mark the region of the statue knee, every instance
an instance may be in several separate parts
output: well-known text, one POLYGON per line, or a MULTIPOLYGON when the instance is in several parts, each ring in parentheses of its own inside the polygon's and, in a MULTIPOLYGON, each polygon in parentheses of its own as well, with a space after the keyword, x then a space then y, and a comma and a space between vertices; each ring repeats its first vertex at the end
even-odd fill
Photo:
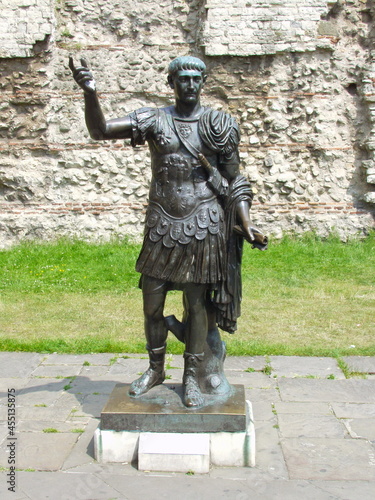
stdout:
POLYGON ((151 303, 145 303, 143 309, 144 316, 146 321, 159 321, 164 320, 163 311, 163 307, 159 305, 149 304, 151 303))

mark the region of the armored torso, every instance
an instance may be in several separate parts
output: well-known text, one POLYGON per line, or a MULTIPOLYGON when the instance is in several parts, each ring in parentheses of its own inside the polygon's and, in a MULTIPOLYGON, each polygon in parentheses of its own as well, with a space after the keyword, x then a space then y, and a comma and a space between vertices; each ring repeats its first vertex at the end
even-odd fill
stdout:
POLYGON ((178 119, 169 114, 165 113, 162 119, 166 128, 165 134, 157 134, 148 140, 150 148, 153 175, 151 183, 149 197, 150 202, 158 204, 170 216, 179 218, 187 216, 202 203, 213 198, 214 194, 207 184, 207 175, 197 158, 198 153, 203 153, 213 165, 217 165, 216 155, 206 147, 199 135, 198 126, 198 119, 192 120, 178 119))
POLYGON ((224 212, 217 195, 208 181, 208 176, 198 159, 198 154, 202 153, 213 166, 219 168, 220 158, 237 151, 238 137, 234 122, 228 115, 203 108, 200 116, 194 119, 179 118, 173 112, 173 108, 157 109, 145 108, 132 113, 133 132, 132 145, 148 143, 151 155, 152 177, 149 195, 149 204, 146 215, 145 238, 136 268, 141 273, 175 283, 193 282, 198 283, 216 283, 221 280, 224 272, 225 253, 224 228, 224 212), (223 137, 222 130, 226 132, 223 137))

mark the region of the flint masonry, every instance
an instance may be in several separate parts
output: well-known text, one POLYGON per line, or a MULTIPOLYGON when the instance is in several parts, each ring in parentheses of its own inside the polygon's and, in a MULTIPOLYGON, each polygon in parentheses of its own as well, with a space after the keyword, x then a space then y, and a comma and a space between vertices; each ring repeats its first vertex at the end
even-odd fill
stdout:
POLYGON ((165 84, 165 69, 175 56, 190 54, 205 59, 210 74, 202 98, 204 104, 235 116, 241 130, 240 156, 242 173, 251 181, 254 192, 254 221, 264 232, 278 236, 289 230, 300 232, 315 230, 324 235, 335 229, 342 237, 366 233, 373 225, 375 206, 375 72, 373 19, 375 8, 374 1, 344 0, 333 2, 310 0, 179 0, 145 1, 121 0, 116 2, 73 0, 0 0, 1 45, 0 54, 0 246, 5 247, 25 238, 52 239, 58 234, 94 239, 128 235, 140 239, 150 179, 150 159, 145 149, 130 149, 121 141, 109 141, 99 146, 90 140, 85 129, 79 91, 72 90, 67 60, 70 53, 77 58, 84 54, 93 70, 101 74, 101 98, 106 117, 122 116, 142 106, 163 107, 173 102, 173 96, 165 84))

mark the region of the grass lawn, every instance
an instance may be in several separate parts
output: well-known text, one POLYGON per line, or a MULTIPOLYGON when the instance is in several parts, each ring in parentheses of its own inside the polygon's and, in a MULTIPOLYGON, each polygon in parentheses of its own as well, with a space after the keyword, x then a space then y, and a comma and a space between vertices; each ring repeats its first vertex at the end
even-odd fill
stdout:
MULTIPOLYGON (((347 355, 375 355, 374 335, 375 331, 375 235, 373 233, 364 240, 353 240, 343 244, 334 236, 325 241, 310 235, 300 239, 286 238, 279 242, 272 242, 265 253, 245 246, 243 261, 243 292, 242 313, 236 335, 222 334, 231 355, 275 354, 336 356, 347 355)), ((138 274, 133 270, 140 246, 124 242, 96 244, 63 240, 53 243, 25 243, 8 250, 0 251, 0 349, 54 352, 144 352, 144 344, 141 292, 138 288, 138 274)), ((181 294, 173 291, 168 297, 166 314, 181 314, 181 294)), ((168 352, 182 353, 182 345, 171 336, 168 340, 168 352)))

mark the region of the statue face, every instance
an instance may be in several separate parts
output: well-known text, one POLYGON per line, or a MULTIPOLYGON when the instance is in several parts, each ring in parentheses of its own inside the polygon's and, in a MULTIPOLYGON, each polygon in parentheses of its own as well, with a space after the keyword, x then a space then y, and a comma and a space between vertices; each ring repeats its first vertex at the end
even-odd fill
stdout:
POLYGON ((201 72, 196 70, 179 70, 174 77, 172 83, 171 81, 171 86, 174 90, 176 100, 180 101, 187 104, 194 104, 198 102, 199 98, 204 82, 201 72))

